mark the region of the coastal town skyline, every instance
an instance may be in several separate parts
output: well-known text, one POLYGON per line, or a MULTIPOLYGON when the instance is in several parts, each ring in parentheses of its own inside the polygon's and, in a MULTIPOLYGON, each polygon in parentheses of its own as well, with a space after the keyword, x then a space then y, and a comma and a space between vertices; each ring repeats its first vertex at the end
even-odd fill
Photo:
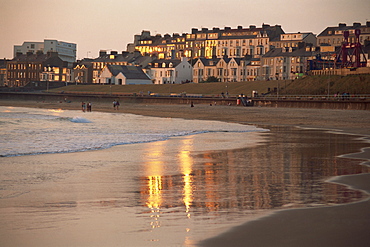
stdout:
POLYGON ((358 0, 349 2, 345 1, 301 1, 297 3, 290 0, 275 1, 263 0, 256 4, 250 1, 226 1, 220 0, 212 1, 206 0, 195 2, 187 0, 176 0, 169 3, 159 0, 155 4, 142 1, 128 1, 124 2, 113 0, 103 2, 93 1, 83 1, 73 2, 68 0, 62 5, 55 8, 51 7, 57 1, 48 1, 40 0, 32 3, 19 0, 12 1, 0 0, 1 6, 0 13, 3 17, 0 32, 5 34, 1 40, 0 56, 4 58, 13 58, 13 45, 19 45, 26 41, 41 41, 45 39, 56 39, 77 44, 77 59, 88 57, 97 57, 100 50, 112 50, 125 51, 127 44, 132 43, 134 35, 138 34, 143 30, 150 31, 153 35, 157 34, 190 33, 192 28, 232 27, 253 25, 260 26, 264 23, 272 25, 280 25, 286 33, 297 32, 311 32, 317 35, 328 26, 335 26, 339 23, 351 24, 355 22, 365 23, 370 5, 368 1, 358 0))

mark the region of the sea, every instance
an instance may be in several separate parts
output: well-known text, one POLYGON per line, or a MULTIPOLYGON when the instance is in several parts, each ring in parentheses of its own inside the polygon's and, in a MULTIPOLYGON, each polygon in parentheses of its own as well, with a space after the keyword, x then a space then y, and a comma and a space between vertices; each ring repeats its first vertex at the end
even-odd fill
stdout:
POLYGON ((370 167, 362 166, 359 160, 344 158, 345 154, 357 152, 370 144, 353 136, 328 131, 280 126, 257 126, 213 121, 150 117, 123 113, 86 112, 70 110, 11 107, 0 106, 0 223, 0 246, 154 246, 198 246, 199 241, 221 234, 237 226, 285 209, 330 206, 357 202, 368 198, 367 194, 340 184, 327 182, 332 177, 370 172, 370 167))
POLYGON ((186 120, 182 119, 146 117, 138 115, 115 113, 89 112, 74 111, 72 110, 67 111, 58 109, 45 109, 14 107, 0 107, 0 156, 6 157, 11 156, 34 155, 39 154, 77 152, 104 149, 119 145, 125 145, 137 143, 145 143, 165 140, 169 138, 213 132, 256 132, 267 131, 267 129, 232 123, 227 123, 216 121, 186 120))

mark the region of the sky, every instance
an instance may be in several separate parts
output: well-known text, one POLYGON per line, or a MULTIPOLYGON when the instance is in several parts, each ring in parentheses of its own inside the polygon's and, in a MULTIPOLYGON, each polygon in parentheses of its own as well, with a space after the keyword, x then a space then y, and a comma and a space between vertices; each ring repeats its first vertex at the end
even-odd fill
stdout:
POLYGON ((116 51, 125 51, 128 43, 132 43, 134 35, 140 34, 142 30, 148 30, 153 35, 157 34, 190 33, 192 28, 220 28, 255 25, 260 28, 263 23, 273 25, 281 25, 284 32, 312 32, 317 35, 329 26, 337 26, 339 22, 351 25, 355 22, 365 23, 370 20, 370 0, 364 0, 206 0, 66 0, 0 0, 0 58, 13 58, 13 45, 21 45, 25 41, 41 42, 45 39, 53 39, 77 44, 77 58, 98 57, 99 50, 116 51))

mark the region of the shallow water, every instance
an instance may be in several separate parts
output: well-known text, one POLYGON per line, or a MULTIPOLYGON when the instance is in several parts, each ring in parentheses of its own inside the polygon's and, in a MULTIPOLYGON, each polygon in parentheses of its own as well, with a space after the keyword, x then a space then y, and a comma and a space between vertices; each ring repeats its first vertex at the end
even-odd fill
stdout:
POLYGON ((206 121, 165 118, 146 117, 130 114, 122 114, 95 112, 68 111, 51 109, 41 109, 16 107, 6 107, 0 106, 0 156, 30 155, 48 153, 61 153, 103 149, 118 145, 151 142, 165 140, 171 137, 211 132, 258 132, 266 130, 252 126, 214 121, 206 121))
POLYGON ((63 153, 0 158, 0 194, 0 245, 11 246, 194 246, 198 241, 219 233, 230 227, 283 208, 312 207, 353 202, 366 198, 365 193, 348 189, 344 186, 325 182, 328 177, 369 172, 369 167, 359 166, 359 161, 337 157, 342 154, 355 152, 369 144, 354 137, 315 130, 307 130, 279 127, 270 127, 270 132, 215 132, 174 137, 167 140, 119 146, 107 149, 87 152, 63 153))

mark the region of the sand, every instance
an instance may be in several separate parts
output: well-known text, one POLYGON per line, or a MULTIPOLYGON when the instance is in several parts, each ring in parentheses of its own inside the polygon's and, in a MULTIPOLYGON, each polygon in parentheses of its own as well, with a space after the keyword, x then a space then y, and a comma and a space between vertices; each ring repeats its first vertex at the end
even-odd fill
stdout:
MULTIPOLYGON (((370 237, 368 233, 370 229, 370 199, 361 202, 329 207, 281 210, 269 216, 248 222, 243 225, 237 226, 218 236, 199 242, 199 246, 368 246, 370 242, 370 237)), ((370 115, 368 111, 331 110, 327 109, 268 108, 254 107, 220 106, 198 105, 191 107, 187 105, 155 105, 133 104, 122 104, 118 112, 163 117, 176 117, 190 119, 216 120, 263 126, 297 126, 303 128, 316 128, 335 131, 341 133, 355 135, 361 137, 369 137, 370 131, 370 115)), ((30 101, 22 102, 0 100, 0 105, 68 109, 80 109, 80 102, 65 103, 53 102, 34 102, 30 101)), ((362 190, 370 194, 370 174, 362 174, 332 178, 331 182, 342 183, 356 189, 362 190)), ((357 154, 349 154, 348 158, 357 158, 361 161, 368 161, 363 165, 369 165, 370 155, 369 149, 365 149, 357 154)), ((112 106, 107 103, 93 103, 93 111, 102 111, 113 112, 112 106)))

